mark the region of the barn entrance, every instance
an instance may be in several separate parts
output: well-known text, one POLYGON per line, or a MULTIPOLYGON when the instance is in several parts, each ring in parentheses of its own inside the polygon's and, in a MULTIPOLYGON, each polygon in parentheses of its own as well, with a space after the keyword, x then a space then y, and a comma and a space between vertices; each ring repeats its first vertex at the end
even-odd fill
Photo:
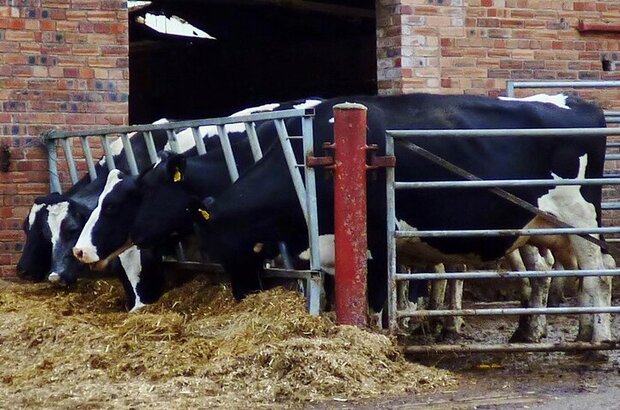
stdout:
POLYGON ((376 32, 374 0, 320 0, 304 1, 186 0, 181 1, 155 0, 140 8, 129 8, 129 45, 130 84, 129 123, 148 123, 160 118, 189 119, 222 116, 250 106, 305 97, 330 97, 339 95, 376 93, 376 32), (140 21, 147 13, 179 17, 216 39, 193 38, 159 33, 140 21))

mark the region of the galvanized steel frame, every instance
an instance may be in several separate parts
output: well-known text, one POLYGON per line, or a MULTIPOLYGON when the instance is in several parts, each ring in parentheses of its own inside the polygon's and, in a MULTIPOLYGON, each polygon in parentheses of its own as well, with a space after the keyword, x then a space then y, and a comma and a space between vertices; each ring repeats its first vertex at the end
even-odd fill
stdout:
MULTIPOLYGON (((493 278, 507 277, 512 278, 610 276, 620 276, 620 269, 576 271, 560 270, 554 271, 496 272, 471 272, 407 274, 397 272, 396 261, 396 237, 501 236, 600 233, 620 233, 620 227, 596 228, 512 229, 494 230, 424 231, 400 231, 396 229, 396 208, 395 195, 396 189, 432 189, 454 187, 464 188, 510 186, 525 186, 532 181, 534 185, 543 186, 570 185, 593 185, 620 184, 620 178, 581 179, 571 180, 503 180, 469 181, 407 182, 395 182, 395 168, 388 168, 386 175, 388 266, 388 317, 390 330, 397 330, 399 318, 416 316, 420 317, 486 315, 559 314, 588 313, 620 313, 620 307, 529 308, 440 310, 436 311, 423 310, 402 312, 397 309, 397 282, 404 280, 427 280, 493 278)), ((394 142, 395 138, 430 137, 442 137, 449 138, 519 136, 539 137, 620 135, 620 128, 580 128, 576 129, 486 129, 474 130, 470 129, 456 130, 386 130, 386 155, 394 155, 394 142)), ((583 350, 608 349, 610 344, 602 344, 598 347, 588 344, 587 347, 564 344, 549 344, 543 349, 531 349, 542 351, 559 350, 583 350)), ((483 345, 472 345, 457 349, 449 348, 444 351, 520 351, 522 347, 506 345, 496 346, 487 350, 483 345)), ((419 347, 412 346, 409 352, 416 353, 432 351, 433 347, 419 347)), ((442 351, 443 345, 436 351, 442 351)))
MULTIPOLYGON (((259 113, 241 116, 213 118, 155 124, 126 126, 74 131, 51 130, 42 135, 42 141, 47 146, 51 192, 62 192, 58 169, 57 141, 61 143, 64 152, 72 184, 77 183, 79 179, 71 145, 70 138, 79 138, 81 143, 91 182, 97 178, 96 171, 88 138, 100 138, 104 152, 104 159, 109 169, 116 169, 108 137, 120 136, 127 159, 131 174, 136 176, 139 171, 130 142, 131 133, 144 132, 147 150, 151 164, 157 163, 157 153, 151 132, 158 130, 166 130, 171 149, 175 152, 179 152, 176 130, 190 128, 199 156, 207 152, 199 131, 200 126, 215 126, 221 144, 231 181, 234 182, 240 177, 225 125, 243 123, 249 140, 254 160, 262 159, 262 152, 257 136, 255 123, 259 121, 274 121, 296 192, 307 223, 310 248, 310 270, 295 273, 284 269, 272 269, 268 276, 283 276, 306 279, 308 287, 307 291, 309 312, 318 315, 320 308, 320 293, 322 286, 316 192, 315 172, 313 168, 306 166, 305 161, 308 156, 313 154, 314 144, 312 123, 315 109, 292 109, 279 111, 259 113), (292 118, 299 118, 301 123, 302 136, 289 136, 284 121, 292 118), (297 164, 291 142, 296 139, 302 139, 304 164, 297 164), (304 168, 304 176, 301 175, 300 168, 304 168)), ((179 246, 178 253, 179 259, 183 260, 183 250, 179 246)))

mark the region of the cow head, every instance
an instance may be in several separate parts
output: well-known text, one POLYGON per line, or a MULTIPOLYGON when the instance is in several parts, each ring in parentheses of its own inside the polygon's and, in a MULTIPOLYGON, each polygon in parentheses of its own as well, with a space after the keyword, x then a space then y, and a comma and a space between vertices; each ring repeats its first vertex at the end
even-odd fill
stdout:
POLYGON ((161 160, 157 165, 140 177, 138 183, 140 188, 141 202, 135 218, 131 227, 130 237, 133 242, 140 247, 149 247, 161 244, 174 234, 188 234, 192 229, 192 218, 188 210, 192 195, 186 188, 184 182, 186 177, 185 172, 186 158, 182 155, 165 152, 160 154, 161 160))
POLYGON ((113 170, 108 175, 104 189, 98 199, 97 206, 90 215, 73 249, 73 255, 81 262, 91 264, 105 259, 127 244, 129 237, 129 228, 136 214, 140 201, 135 177, 127 175, 118 170, 113 170))
POLYGON ((57 282, 69 285, 75 282, 80 271, 85 268, 73 257, 72 250, 90 213, 89 208, 71 199, 68 199, 48 206, 48 224, 52 249, 52 258, 50 272, 48 279, 52 282, 57 282))
POLYGON ((60 198, 60 194, 55 193, 45 197, 37 198, 23 224, 23 228, 26 238, 20 259, 17 265, 17 274, 23 278, 38 281, 43 280, 49 272, 52 252, 52 245, 50 239, 49 230, 47 224, 48 211, 47 210, 47 203, 60 198))

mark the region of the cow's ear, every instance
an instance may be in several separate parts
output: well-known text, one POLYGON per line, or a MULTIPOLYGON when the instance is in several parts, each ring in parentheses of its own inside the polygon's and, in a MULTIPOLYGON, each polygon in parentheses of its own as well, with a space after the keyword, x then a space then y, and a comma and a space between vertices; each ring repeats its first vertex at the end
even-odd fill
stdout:
POLYGON ((185 173, 186 161, 185 157, 181 155, 177 154, 177 155, 172 156, 168 159, 166 163, 167 171, 171 181, 176 183, 183 181, 185 173))

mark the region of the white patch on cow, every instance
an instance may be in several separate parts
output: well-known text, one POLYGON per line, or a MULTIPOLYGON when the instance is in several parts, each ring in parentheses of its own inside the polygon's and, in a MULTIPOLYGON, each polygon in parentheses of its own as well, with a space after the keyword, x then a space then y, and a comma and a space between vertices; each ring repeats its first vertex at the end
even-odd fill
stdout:
POLYGON ((234 113, 229 117, 236 117, 249 115, 260 112, 269 112, 274 110, 280 106, 280 104, 278 103, 270 103, 255 107, 251 107, 234 113))
MULTIPOLYGON (((178 153, 183 153, 195 147, 195 142, 191 128, 187 128, 175 134, 178 148, 178 153)), ((164 147, 164 150, 172 150, 172 146, 168 141, 164 147)), ((205 128, 200 126, 199 133, 201 128, 205 128)), ((205 135, 201 134, 202 138, 205 135)))
POLYGON ((29 228, 30 229, 34 223, 36 218, 36 214, 47 205, 43 204, 33 204, 30 211, 28 218, 29 228))
MULTIPOLYGON (((281 105, 278 103, 271 103, 269 104, 265 104, 260 106, 247 108, 232 114, 228 117, 236 117, 249 115, 261 112, 269 112, 274 110, 281 105)), ((218 135, 216 126, 210 125, 208 126, 199 127, 199 131, 202 137, 210 138, 218 135)), ((240 133, 245 132, 245 123, 236 123, 234 124, 228 124, 223 127, 227 133, 240 133)))
MULTIPOLYGON (((596 220, 596 211, 594 205, 586 201, 581 194, 579 185, 571 186, 556 186, 538 200, 538 207, 542 210, 553 214, 576 227, 591 227, 591 222, 596 220)), ((579 158, 579 169, 577 177, 579 179, 585 178, 585 173, 588 161, 587 153, 579 158)), ((552 177, 556 180, 562 180, 562 178, 551 172, 552 177)))
MULTIPOLYGON (((587 228, 594 228, 598 226, 595 207, 581 195, 580 186, 557 186, 538 200, 539 208, 552 214, 576 227, 587 228)), ((611 302, 611 279, 607 277, 587 277, 582 279, 578 300, 579 306, 593 306, 598 307, 609 306, 611 302)), ((588 340, 594 342, 606 341, 611 339, 611 323, 609 314, 596 314, 594 315, 580 315, 578 340, 588 340)), ((599 247, 576 235, 570 235, 570 240, 579 264, 579 269, 605 269, 603 257, 599 247)), ((587 153, 579 158, 579 170, 577 178, 584 178, 588 160, 587 153)), ((554 179, 561 179, 557 175, 552 174, 554 179)))
MULTIPOLYGON (((333 234, 319 235, 319 248, 321 269, 325 272, 331 275, 335 275, 335 235, 333 234)), ((310 261, 310 249, 306 249, 306 250, 302 252, 297 256, 302 260, 310 261)), ((372 260, 372 254, 368 249, 367 254, 367 258, 372 260)))
POLYGON ((334 117, 331 118, 327 121, 331 124, 333 124, 335 122, 334 117))
POLYGON ((555 105, 561 108, 570 110, 570 107, 566 105, 567 96, 563 94, 550 95, 546 94, 537 94, 535 95, 521 98, 511 97, 497 97, 501 100, 508 101, 535 102, 550 103, 555 105))
POLYGON ((141 254, 137 246, 133 246, 128 249, 119 255, 119 259, 128 280, 131 285, 134 295, 134 305, 130 311, 134 313, 146 305, 141 300, 140 296, 137 291, 137 286, 139 282, 142 269, 141 260, 141 254))
MULTIPOLYGON (((479 264, 483 263, 479 255, 473 254, 446 254, 422 241, 419 237, 403 237, 396 240, 396 244, 398 259, 400 264, 411 267, 424 267, 441 263, 460 264, 460 263, 471 264, 479 264)), ((398 220, 396 226, 396 230, 411 231, 417 231, 418 229, 413 227, 403 220, 398 220)))
POLYGON ((322 101, 320 100, 309 99, 304 102, 299 104, 298 104, 292 106, 296 109, 304 109, 313 108, 322 103, 322 101))
MULTIPOLYGON (((123 150, 124 146, 120 137, 115 140, 109 145, 110 151, 109 151, 112 156, 116 156, 120 154, 123 150)), ((153 124, 164 124, 170 122, 166 118, 162 118, 152 123, 153 124)), ((106 163, 105 156, 99 160, 99 165, 103 165, 106 163)), ((129 140, 138 133, 134 132, 128 134, 129 140)))
POLYGON ((50 229, 51 233, 52 249, 56 248, 60 235, 60 230, 62 222, 68 214, 69 202, 64 201, 58 203, 47 206, 48 212, 48 225, 50 229))
POLYGON ((97 250, 92 241, 92 232, 100 216, 102 204, 106 197, 113 189, 115 185, 122 181, 119 170, 112 170, 108 175, 105 186, 98 199, 97 207, 93 211, 89 217, 73 249, 74 256, 83 263, 93 263, 100 260, 97 250))

